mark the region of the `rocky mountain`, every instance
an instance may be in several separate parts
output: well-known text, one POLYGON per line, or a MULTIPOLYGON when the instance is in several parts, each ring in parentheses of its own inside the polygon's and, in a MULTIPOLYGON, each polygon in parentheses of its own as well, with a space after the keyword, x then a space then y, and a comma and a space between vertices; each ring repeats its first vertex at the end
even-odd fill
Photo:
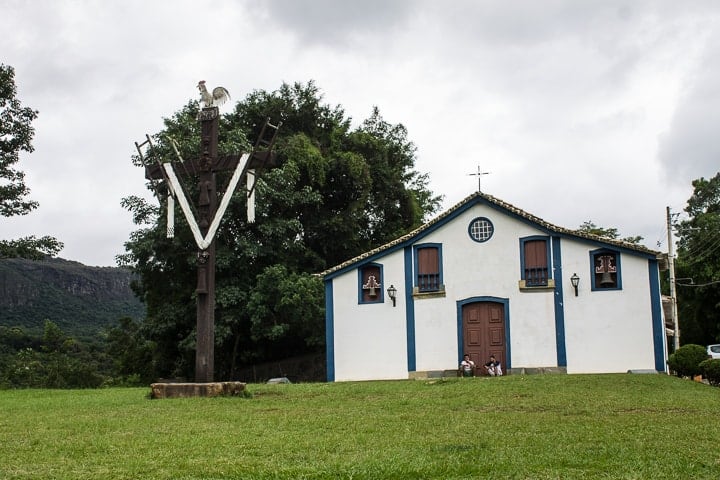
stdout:
POLYGON ((77 262, 56 258, 37 261, 15 258, 0 260, 0 326, 18 326, 29 332, 41 332, 46 319, 55 322, 65 333, 78 336, 92 336, 108 326, 116 324, 119 318, 128 317, 140 320, 144 315, 144 306, 134 295, 130 289, 131 273, 123 269, 111 267, 90 267, 77 262))

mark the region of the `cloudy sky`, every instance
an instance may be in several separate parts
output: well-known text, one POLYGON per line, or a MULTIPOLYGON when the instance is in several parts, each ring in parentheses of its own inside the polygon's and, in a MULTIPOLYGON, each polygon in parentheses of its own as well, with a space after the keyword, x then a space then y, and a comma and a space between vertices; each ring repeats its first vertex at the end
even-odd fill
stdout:
POLYGON ((479 188, 472 171, 483 170, 482 190, 555 224, 574 229, 588 219, 601 226, 618 228, 621 236, 642 235, 648 247, 666 251, 665 207, 680 212, 692 192, 691 180, 715 175, 720 169, 720 1, 511 0, 495 1, 368 0, 164 1, 0 0, 0 62, 14 67, 20 102, 39 111, 33 153, 22 155, 20 165, 39 209, 24 217, 0 218, 0 239, 51 234, 66 244, 59 256, 91 265, 112 266, 134 226, 130 214, 119 206, 122 196, 146 195, 142 170, 131 165, 135 142, 162 129, 162 121, 197 96, 197 80, 226 87, 236 101, 255 89, 276 90, 283 83, 315 81, 328 104, 342 106, 358 125, 377 105, 386 121, 404 124, 417 148, 417 170, 429 174, 431 190, 444 196, 444 210, 479 188))

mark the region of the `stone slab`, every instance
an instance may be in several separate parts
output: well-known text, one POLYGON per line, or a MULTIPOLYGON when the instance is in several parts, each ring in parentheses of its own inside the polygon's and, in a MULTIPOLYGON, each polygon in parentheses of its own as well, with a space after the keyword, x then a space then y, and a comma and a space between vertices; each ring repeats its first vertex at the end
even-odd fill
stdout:
POLYGON ((292 382, 286 377, 278 377, 276 378, 272 378, 267 381, 267 384, 289 384, 292 382))
POLYGON ((240 382, 210 382, 208 383, 155 383, 151 384, 151 399, 180 398, 207 397, 228 396, 242 396, 247 384, 240 382))

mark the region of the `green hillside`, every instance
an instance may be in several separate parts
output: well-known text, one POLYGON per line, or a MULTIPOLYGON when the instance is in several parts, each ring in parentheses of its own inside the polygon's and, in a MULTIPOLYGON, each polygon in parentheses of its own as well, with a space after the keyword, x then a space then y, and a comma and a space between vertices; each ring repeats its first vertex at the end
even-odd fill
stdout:
POLYGON ((39 261, 20 259, 0 259, 0 326, 22 327, 28 333, 42 333, 44 320, 50 320, 59 326, 67 334, 82 337, 91 336, 123 317, 141 319, 144 315, 144 306, 134 295, 130 289, 131 273, 123 269, 111 267, 89 267, 77 262, 60 259, 50 259, 39 261))

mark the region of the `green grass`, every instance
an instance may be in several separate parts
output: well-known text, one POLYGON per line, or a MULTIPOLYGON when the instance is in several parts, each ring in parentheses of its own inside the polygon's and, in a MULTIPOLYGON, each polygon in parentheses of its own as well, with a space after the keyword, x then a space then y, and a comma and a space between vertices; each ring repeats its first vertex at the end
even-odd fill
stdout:
POLYGON ((149 389, 59 390, 28 390, 0 391, 0 479, 56 478, 83 479, 188 479, 363 478, 442 479, 463 478, 598 479, 720 478, 719 389, 662 375, 539 375, 481 379, 277 385, 248 385, 252 398, 148 400, 149 389))

